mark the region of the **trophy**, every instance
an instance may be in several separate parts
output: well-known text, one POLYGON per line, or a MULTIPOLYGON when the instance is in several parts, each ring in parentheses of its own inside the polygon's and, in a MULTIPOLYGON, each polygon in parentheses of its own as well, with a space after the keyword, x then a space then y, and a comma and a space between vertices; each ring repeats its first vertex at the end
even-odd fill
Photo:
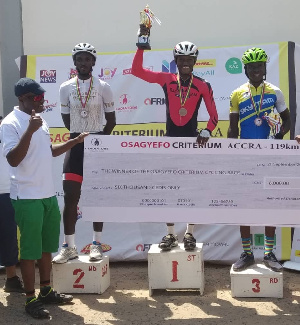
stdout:
POLYGON ((265 113, 265 115, 261 118, 265 119, 270 127, 270 132, 269 139, 274 139, 276 134, 277 134, 280 132, 281 124, 281 119, 279 114, 277 114, 273 111, 269 114, 265 113))
POLYGON ((136 44, 139 49, 151 50, 150 41, 150 30, 152 26, 154 19, 160 26, 161 22, 154 14, 149 8, 148 4, 140 13, 140 27, 138 31, 138 41, 136 44))

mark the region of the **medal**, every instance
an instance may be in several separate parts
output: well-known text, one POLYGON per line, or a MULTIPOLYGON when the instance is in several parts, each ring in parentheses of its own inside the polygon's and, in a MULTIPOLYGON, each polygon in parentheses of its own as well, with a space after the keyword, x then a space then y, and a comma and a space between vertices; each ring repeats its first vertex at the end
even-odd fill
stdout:
POLYGON ((263 121, 262 120, 261 118, 257 117, 256 119, 255 117, 254 124, 259 127, 260 126, 261 126, 263 121))
POLYGON ((255 111, 257 116, 254 121, 254 124, 259 127, 260 126, 261 126, 263 122, 262 118, 259 117, 262 107, 264 95, 265 93, 265 84, 264 82, 260 97, 260 101, 258 109, 257 107, 251 92, 250 84, 248 84, 249 91, 249 95, 252 103, 252 105, 255 111))
POLYGON ((83 118, 87 117, 88 113, 86 112, 88 111, 82 110, 80 114, 82 118, 83 116, 83 118))
POLYGON ((183 107, 182 106, 179 110, 179 115, 183 117, 184 116, 186 116, 187 112, 187 111, 188 110, 183 107))
POLYGON ((193 79, 193 75, 191 75, 191 77, 187 92, 185 98, 183 102, 182 98, 181 85, 179 74, 177 76, 177 80, 179 92, 180 101, 181 107, 178 112, 179 112, 180 117, 183 117, 187 115, 187 110, 184 106, 187 100, 191 87, 193 79))
MULTIPOLYGON (((89 88, 88 93, 85 99, 85 101, 83 101, 78 80, 78 76, 77 79, 76 86, 78 98, 79 98, 83 109, 85 109, 87 103, 90 97, 92 89, 93 83, 93 77, 91 76, 89 88)), ((86 110, 82 110, 80 113, 81 117, 83 117, 83 118, 87 117, 88 113, 86 110)))

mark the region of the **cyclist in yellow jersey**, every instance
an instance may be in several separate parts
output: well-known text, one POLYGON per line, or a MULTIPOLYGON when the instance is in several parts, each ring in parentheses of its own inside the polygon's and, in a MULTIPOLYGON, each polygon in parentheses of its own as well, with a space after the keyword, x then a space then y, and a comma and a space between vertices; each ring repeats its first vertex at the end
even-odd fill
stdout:
MULTIPOLYGON (((279 88, 265 81, 266 79, 266 63, 268 59, 266 52, 260 48, 251 48, 244 53, 242 60, 244 65, 245 73, 249 80, 244 84, 232 92, 230 100, 230 113, 229 117, 230 123, 228 131, 228 138, 235 138, 248 139, 265 139, 269 138, 270 132, 270 127, 265 117, 275 109, 280 116, 282 121, 280 128, 274 136, 275 139, 283 139, 283 137, 290 129, 290 115, 285 103, 283 94, 279 88)), ((240 229, 242 244, 244 252, 241 254, 240 258, 233 266, 233 271, 241 271, 254 264, 254 256, 251 247, 250 226, 241 226, 240 229)), ((274 245, 276 227, 265 226, 265 236, 264 255, 263 262, 266 266, 274 271, 281 272, 282 266, 278 261, 272 250, 274 245)))

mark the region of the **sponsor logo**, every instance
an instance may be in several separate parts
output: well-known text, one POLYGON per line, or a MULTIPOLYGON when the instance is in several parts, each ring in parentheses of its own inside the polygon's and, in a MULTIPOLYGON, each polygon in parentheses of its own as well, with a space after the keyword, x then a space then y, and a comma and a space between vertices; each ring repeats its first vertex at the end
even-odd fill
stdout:
POLYGON ((166 100, 164 99, 166 98, 147 98, 144 100, 144 104, 147 105, 165 105, 166 100))
POLYGON ((112 78, 114 77, 117 70, 117 68, 109 69, 111 68, 101 68, 100 73, 99 75, 98 73, 98 77, 103 80, 113 79, 112 78))
POLYGON ((238 74, 242 73, 242 63, 240 59, 238 58, 233 57, 229 59, 228 59, 225 65, 226 70, 231 74, 238 74))
POLYGON ((202 60, 197 60, 195 65, 194 68, 204 68, 215 67, 216 65, 216 59, 200 59, 202 60))
POLYGON ((163 60, 162 63, 162 72, 176 73, 177 66, 176 65, 175 60, 173 60, 170 62, 169 62, 165 60, 163 60))
MULTIPOLYGON (((90 248, 92 244, 93 243, 89 244, 88 244, 85 246, 83 248, 80 252, 84 254, 89 254, 90 252, 90 248)), ((101 243, 101 246, 104 253, 109 251, 113 248, 111 246, 107 244, 101 243)))
POLYGON ((213 69, 208 69, 210 70, 194 71, 193 73, 194 75, 199 77, 202 78, 207 76, 211 77, 215 75, 215 70, 213 69))
POLYGON ((44 102, 44 109, 43 113, 47 113, 52 111, 53 109, 57 107, 57 102, 53 103, 49 103, 48 99, 47 101, 46 99, 44 102))
MULTIPOLYGON (((123 69, 123 75, 127 75, 132 73, 132 69, 130 68, 126 69, 123 69)), ((144 69, 148 70, 153 71, 153 66, 148 66, 150 67, 144 67, 144 69)))
POLYGON ((40 70, 40 83, 56 83, 56 70, 40 70))
POLYGON ((77 76, 77 70, 72 68, 70 68, 70 73, 69 71, 68 79, 71 79, 77 76))
POLYGON ((121 105, 121 106, 116 108, 116 111, 128 112, 129 111, 136 110, 137 108, 137 106, 135 105, 129 105, 131 101, 131 97, 127 94, 122 94, 119 98, 119 102, 121 105))
POLYGON ((151 247, 152 244, 138 244, 136 247, 136 251, 143 252, 148 251, 151 247))
POLYGON ((101 139, 97 138, 92 138, 91 143, 93 146, 100 146, 102 143, 101 139))

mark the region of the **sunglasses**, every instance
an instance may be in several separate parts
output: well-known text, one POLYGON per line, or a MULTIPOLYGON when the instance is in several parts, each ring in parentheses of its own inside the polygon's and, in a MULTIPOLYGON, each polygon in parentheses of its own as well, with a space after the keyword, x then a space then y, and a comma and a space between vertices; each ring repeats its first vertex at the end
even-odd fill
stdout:
POLYGON ((37 95, 33 96, 35 95, 29 96, 25 96, 29 99, 33 99, 34 102, 36 102, 44 100, 44 94, 39 94, 41 95, 37 95))

